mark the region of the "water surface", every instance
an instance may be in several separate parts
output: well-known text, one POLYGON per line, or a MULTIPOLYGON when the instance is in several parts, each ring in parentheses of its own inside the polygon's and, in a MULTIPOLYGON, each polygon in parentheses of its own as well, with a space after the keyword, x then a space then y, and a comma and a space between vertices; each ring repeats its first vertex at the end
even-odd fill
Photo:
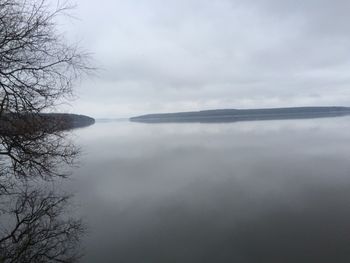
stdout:
POLYGON ((104 122, 75 132, 77 141, 84 151, 80 168, 75 170, 67 189, 76 192, 76 200, 80 205, 77 211, 84 216, 89 228, 89 233, 85 240, 86 255, 82 262, 182 262, 285 262, 346 262, 350 261, 350 117, 337 118, 277 121, 264 121, 218 124, 145 124, 125 122, 104 122))

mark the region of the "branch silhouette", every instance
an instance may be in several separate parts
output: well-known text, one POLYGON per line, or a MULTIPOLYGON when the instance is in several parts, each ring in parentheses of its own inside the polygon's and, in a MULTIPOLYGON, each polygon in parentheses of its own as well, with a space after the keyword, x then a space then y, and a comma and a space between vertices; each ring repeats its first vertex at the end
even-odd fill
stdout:
POLYGON ((79 240, 85 229, 80 219, 70 218, 68 209, 71 196, 48 190, 48 181, 52 181, 57 177, 67 177, 71 166, 75 164, 80 151, 69 138, 68 130, 75 127, 74 121, 63 115, 47 114, 57 105, 73 96, 73 85, 84 74, 91 72, 90 56, 77 45, 70 45, 57 30, 57 17, 66 14, 72 6, 65 3, 53 7, 49 5, 47 0, 0 0, 0 262, 76 262, 79 258, 79 240))
POLYGON ((39 188, 33 188, 25 184, 19 192, 7 196, 8 201, 2 203, 1 212, 1 218, 7 217, 8 224, 5 229, 0 231, 1 236, 0 241, 0 262, 76 262, 81 256, 77 251, 81 235, 84 233, 85 229, 81 220, 67 217, 67 207, 69 203, 70 196, 61 195, 50 191, 49 192, 39 188))

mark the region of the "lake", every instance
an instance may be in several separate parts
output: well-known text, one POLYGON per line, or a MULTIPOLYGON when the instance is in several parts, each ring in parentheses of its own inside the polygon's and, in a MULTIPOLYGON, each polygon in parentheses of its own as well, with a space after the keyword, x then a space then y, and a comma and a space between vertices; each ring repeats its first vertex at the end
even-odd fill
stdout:
POLYGON ((75 142, 81 146, 83 153, 80 159, 80 167, 74 170, 73 175, 66 184, 66 190, 75 192, 76 212, 83 217, 88 226, 88 235, 84 238, 85 254, 82 262, 159 262, 163 263, 174 262, 280 262, 326 262, 349 263, 350 257, 350 117, 317 119, 239 122, 235 123, 213 124, 188 123, 178 124, 147 124, 124 122, 97 122, 94 126, 74 131, 75 142))

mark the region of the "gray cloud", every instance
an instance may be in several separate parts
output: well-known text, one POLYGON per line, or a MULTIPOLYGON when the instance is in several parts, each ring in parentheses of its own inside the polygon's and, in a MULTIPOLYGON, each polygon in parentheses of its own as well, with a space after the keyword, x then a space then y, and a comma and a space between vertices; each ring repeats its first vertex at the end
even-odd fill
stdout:
POLYGON ((348 48, 350 44, 349 16, 350 2, 338 0, 306 0, 302 1, 290 0, 281 1, 273 0, 224 0, 220 1, 196 0, 142 0, 138 1, 80 0, 74 14, 82 20, 72 24, 67 22, 63 25, 70 39, 83 39, 83 45, 94 53, 97 63, 101 68, 97 78, 84 80, 77 90, 80 99, 75 102, 72 110, 98 117, 109 116, 128 116, 142 113, 230 107, 264 107, 306 105, 350 105, 350 92, 348 86, 350 79, 350 65, 348 48))

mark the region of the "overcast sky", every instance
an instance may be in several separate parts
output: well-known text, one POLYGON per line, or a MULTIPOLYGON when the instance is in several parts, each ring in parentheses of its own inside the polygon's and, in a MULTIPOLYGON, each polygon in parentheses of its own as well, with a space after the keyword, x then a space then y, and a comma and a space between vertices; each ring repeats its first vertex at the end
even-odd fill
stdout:
POLYGON ((73 14, 80 19, 64 21, 64 30, 69 39, 81 41, 83 47, 93 53, 96 65, 100 68, 98 74, 83 81, 76 88, 77 97, 69 111, 90 115, 96 117, 127 117, 144 113, 181 111, 222 108, 240 108, 315 105, 339 105, 350 106, 350 0, 166 0, 74 0, 78 4, 73 14))

